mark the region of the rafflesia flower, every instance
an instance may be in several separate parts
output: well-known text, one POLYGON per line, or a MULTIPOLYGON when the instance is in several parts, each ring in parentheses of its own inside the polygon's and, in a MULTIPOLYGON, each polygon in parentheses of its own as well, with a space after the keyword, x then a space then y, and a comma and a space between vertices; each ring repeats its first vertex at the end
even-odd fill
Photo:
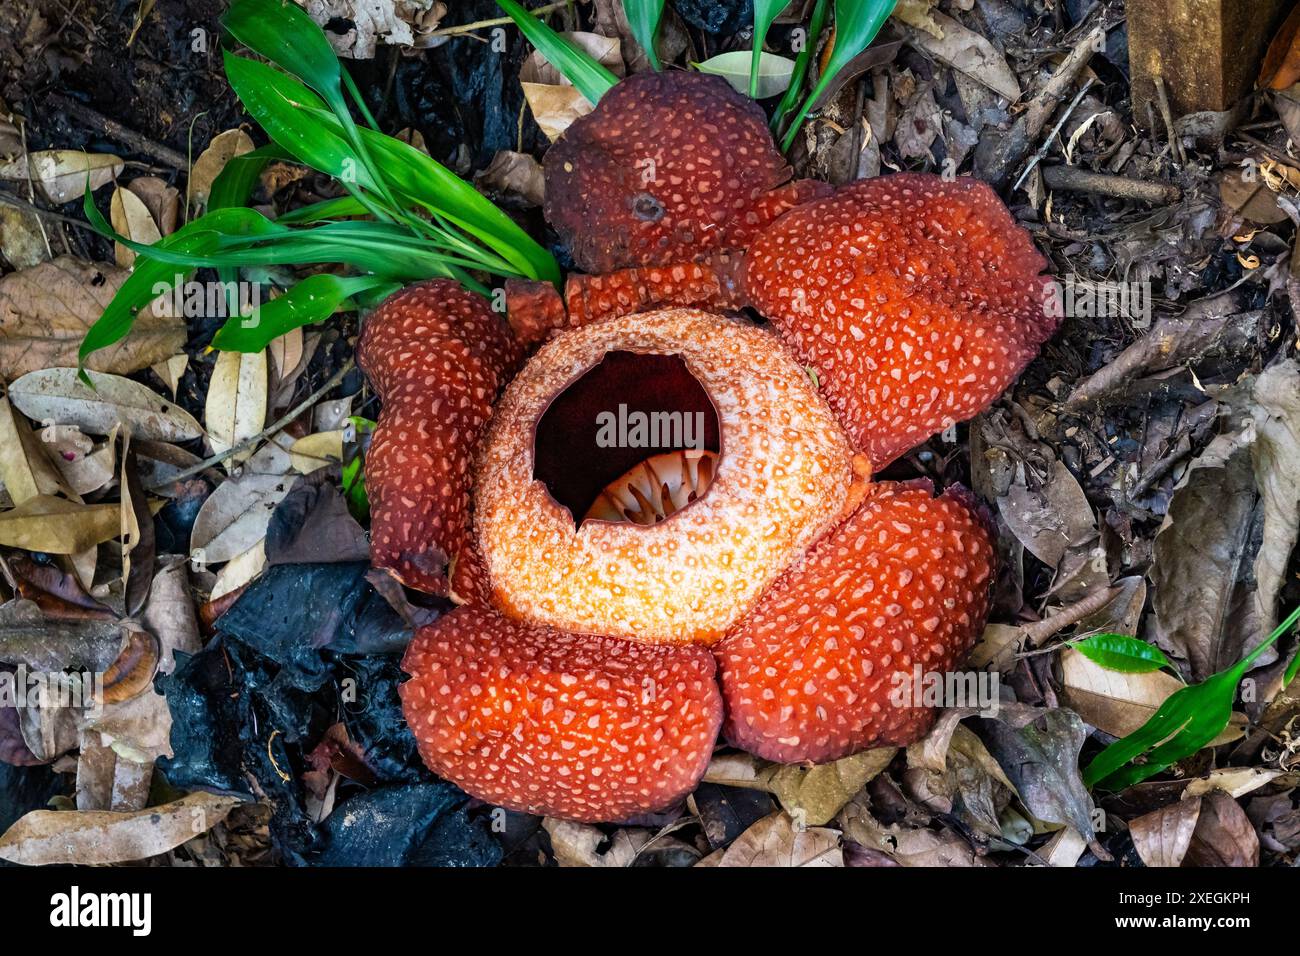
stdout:
POLYGON ((923 736, 935 714, 897 699, 898 676, 960 667, 986 619, 995 559, 989 533, 963 488, 936 494, 929 482, 871 482, 870 475, 917 443, 990 405, 1054 330, 1038 253, 990 189, 978 181, 900 174, 838 188, 791 179, 758 110, 715 77, 681 74, 639 74, 618 85, 547 154, 547 215, 588 273, 570 276, 563 298, 548 286, 512 284, 508 323, 482 299, 443 279, 397 293, 367 319, 358 353, 384 405, 367 464, 372 506, 372 560, 411 587, 452 598, 459 606, 416 633, 404 661, 403 709, 428 767, 480 798, 511 809, 590 821, 622 821, 671 806, 696 786, 719 739, 776 762, 816 763, 923 736), (749 306, 771 322, 763 327, 730 313, 749 306))

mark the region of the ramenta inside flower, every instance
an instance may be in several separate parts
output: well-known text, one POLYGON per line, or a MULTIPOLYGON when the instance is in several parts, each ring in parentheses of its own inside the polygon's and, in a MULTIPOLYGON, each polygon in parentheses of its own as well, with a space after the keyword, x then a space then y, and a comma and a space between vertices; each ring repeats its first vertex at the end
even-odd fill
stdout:
POLYGON ((714 472, 711 465, 721 449, 718 413, 704 388, 691 373, 681 355, 612 350, 558 394, 538 419, 533 448, 534 478, 543 483, 555 501, 567 509, 577 524, 589 520, 654 522, 663 519, 700 498, 714 472), (698 462, 708 454, 705 484, 700 488, 698 462))

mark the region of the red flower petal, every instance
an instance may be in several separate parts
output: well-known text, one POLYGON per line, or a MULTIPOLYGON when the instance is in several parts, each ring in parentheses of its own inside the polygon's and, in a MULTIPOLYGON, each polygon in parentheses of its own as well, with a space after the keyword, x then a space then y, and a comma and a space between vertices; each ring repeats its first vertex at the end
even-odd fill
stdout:
POLYGON ((400 688, 405 714, 427 766, 478 798, 510 809, 586 821, 620 821, 665 808, 693 790, 709 763, 722 714, 711 654, 702 648, 646 645, 614 638, 580 635, 514 622, 484 607, 464 606, 417 632, 401 666, 413 677, 400 688))
POLYGON ((719 76, 677 71, 636 73, 611 89, 592 113, 575 121, 545 155, 546 217, 568 244, 579 267, 589 273, 608 272, 630 266, 689 262, 726 247, 729 224, 753 210, 756 200, 787 181, 792 172, 772 141, 763 111, 719 76))
POLYGON ((365 323, 358 347, 359 362, 385 403, 365 462, 367 487, 371 502, 371 563, 392 572, 407 586, 444 596, 447 592, 446 565, 466 544, 472 458, 501 384, 519 361, 519 349, 502 322, 483 299, 449 280, 437 280, 410 287, 387 300, 365 323))
POLYGON ((982 629, 987 610, 994 557, 989 532, 953 490, 934 499, 927 483, 873 484, 862 507, 771 587, 752 612, 716 647, 728 717, 723 735, 735 746, 777 762, 827 762, 877 745, 910 743, 923 735, 935 718, 934 709, 895 704, 899 674, 948 672, 962 661, 982 629))
POLYGON ((819 374, 822 392, 858 445, 878 469, 912 446, 987 407, 1008 387, 1055 329, 1057 319, 1045 308, 1050 287, 1040 275, 1046 262, 988 185, 965 177, 951 182, 923 174, 899 174, 850 184, 829 197, 796 208, 765 230, 750 247, 746 267, 747 291, 758 310, 772 320, 788 345, 819 374))
POLYGON ((632 268, 601 275, 571 274, 567 279, 565 293, 569 326, 577 326, 608 318, 671 307, 706 307, 713 311, 738 310, 746 305, 736 275, 739 259, 720 252, 706 262, 632 268))

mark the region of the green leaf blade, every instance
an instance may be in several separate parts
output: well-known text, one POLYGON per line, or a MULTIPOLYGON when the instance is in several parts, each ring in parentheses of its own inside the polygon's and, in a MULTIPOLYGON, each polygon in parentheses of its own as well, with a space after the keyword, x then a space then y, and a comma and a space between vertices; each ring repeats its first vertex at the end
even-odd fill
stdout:
POLYGON ((1069 642, 1069 645, 1089 659, 1107 669, 1124 673, 1145 673, 1173 666, 1167 657, 1155 646, 1128 635, 1106 633, 1092 635, 1081 640, 1069 642))
POLYGON ((834 0, 835 30, 833 43, 826 67, 815 86, 804 101, 789 128, 781 144, 783 152, 789 149, 802 122, 815 103, 850 61, 869 46, 894 10, 897 0, 834 0))
POLYGON ((664 8, 664 0, 623 0, 624 11, 634 38, 645 52, 652 69, 658 72, 662 70, 656 47, 656 39, 664 8))
POLYGON ((587 53, 577 48, 514 0, 497 0, 499 6, 508 14, 531 44, 594 106, 606 92, 618 82, 618 77, 587 53))
POLYGON ((287 0, 234 0, 222 21, 224 28, 240 43, 309 85, 327 99, 341 92, 342 67, 325 34, 304 10, 287 0))
POLYGON ((753 8, 754 28, 752 43, 748 89, 748 94, 751 99, 758 99, 760 63, 764 42, 772 24, 781 11, 788 4, 788 0, 754 0, 753 8))
POLYGON ((253 314, 246 316, 232 316, 214 336, 213 347, 226 351, 259 352, 275 339, 296 328, 322 321, 346 306, 355 295, 371 290, 386 289, 391 293, 399 288, 399 284, 378 276, 343 277, 323 273, 306 278, 275 299, 260 305, 253 314))

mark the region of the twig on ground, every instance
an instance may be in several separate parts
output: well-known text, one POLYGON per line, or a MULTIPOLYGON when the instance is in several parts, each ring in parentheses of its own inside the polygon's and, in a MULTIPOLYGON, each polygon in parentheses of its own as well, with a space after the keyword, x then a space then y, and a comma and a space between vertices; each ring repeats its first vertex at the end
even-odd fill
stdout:
POLYGON ((153 490, 194 476, 232 457, 253 449, 261 442, 273 436, 291 423, 333 388, 337 386, 355 366, 354 359, 348 359, 326 382, 280 418, 260 432, 231 447, 171 476, 165 481, 148 489, 153 490))
MULTIPOLYGON (((512 24, 513 20, 509 17, 499 17, 438 29, 430 32, 427 36, 436 37, 459 35, 497 26, 507 26, 512 24)), ((540 16, 568 6, 570 0, 561 1, 534 8, 529 11, 534 16, 540 16)))
POLYGON ((183 172, 188 169, 188 163, 184 155, 124 126, 120 123, 73 99, 52 93, 48 98, 50 105, 138 153, 148 155, 168 166, 183 172))
POLYGON ((1178 160, 1180 167, 1186 165, 1186 157, 1181 141, 1177 135, 1164 80, 1160 74, 1156 74, 1152 77, 1156 93, 1159 111, 1166 129, 1169 143, 1178 160))
POLYGON ((87 222, 70 217, 54 211, 45 209, 37 205, 12 194, 4 190, 0 190, 0 203, 14 206, 25 210, 43 218, 72 225, 93 232, 93 228, 87 222))
POLYGON ((1099 611, 1122 592, 1121 588, 1113 586, 1105 589, 1094 591, 1079 601, 1056 612, 1037 622, 1021 626, 1021 630, 1027 646, 1036 646, 1062 630, 1099 611))
POLYGON ((1005 135, 986 139, 976 158, 983 177, 998 189, 1003 188, 1027 156, 1054 112, 1068 94, 1078 76, 1097 50, 1107 31, 1105 24, 1099 24, 1076 43, 1054 73, 1005 135))
POLYGON ((1121 176, 1093 172, 1070 165, 1044 166, 1042 170, 1045 185, 1050 188, 1070 191, 1085 192, 1155 204, 1170 204, 1178 201, 1181 196, 1181 189, 1171 184, 1144 181, 1121 176))
POLYGON ((1069 106, 1062 114, 1053 128, 1033 157, 1026 165, 1020 176, 1012 187, 1013 191, 1019 188, 1033 170, 1046 156, 1065 123, 1075 110, 1093 84, 1090 77, 1081 87, 1069 106))

